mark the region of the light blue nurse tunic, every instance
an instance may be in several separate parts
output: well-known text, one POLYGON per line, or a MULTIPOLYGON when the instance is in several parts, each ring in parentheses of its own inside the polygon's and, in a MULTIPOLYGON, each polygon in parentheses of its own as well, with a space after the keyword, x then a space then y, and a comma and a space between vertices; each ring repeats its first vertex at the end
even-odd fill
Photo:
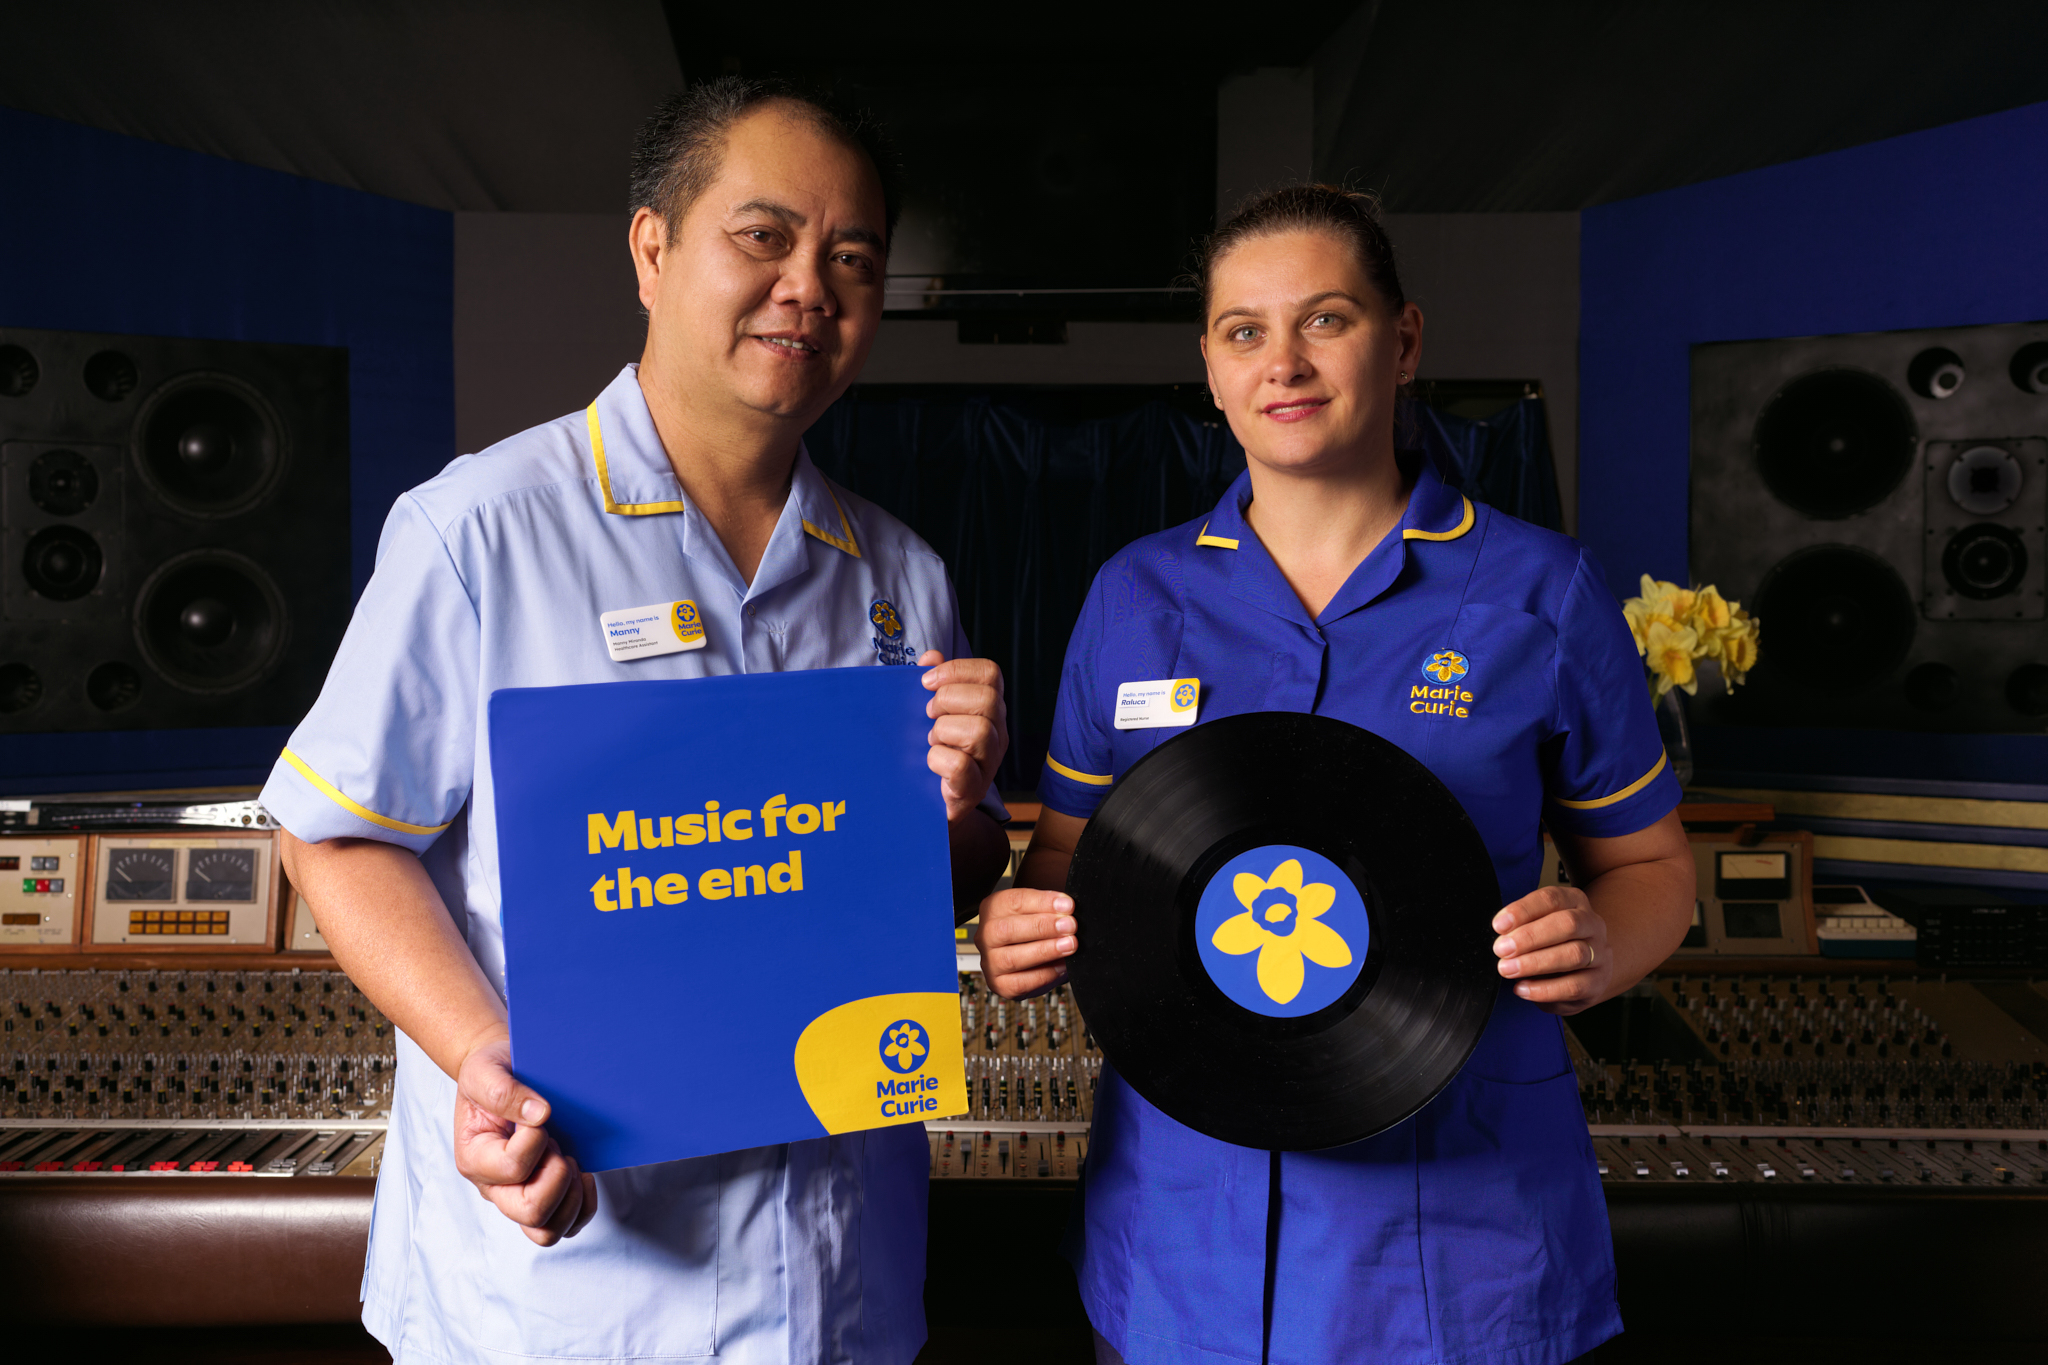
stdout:
MULTIPOLYGON (((275 767, 261 800, 301 840, 358 837, 397 843, 420 854, 486 976, 505 990, 493 790, 485 728, 488 698, 498 689, 913 662, 923 650, 968 654, 945 565, 915 534, 878 509, 829 483, 799 452, 791 491, 751 586, 744 581, 704 517, 683 498, 630 365, 588 408, 462 459, 398 500, 385 526, 375 568, 320 696, 275 767), (604 612, 687 599, 697 602, 709 641, 703 649, 614 663, 598 623, 604 612)), ((453 1081, 401 1034, 394 1104, 362 1289, 365 1323, 399 1362, 715 1360, 733 1365, 910 1361, 922 1344, 928 1147, 915 1125, 604 1173, 594 1222, 554 1248, 537 1248, 455 1171, 452 1152, 453 1081)))
MULTIPOLYGON (((1620 1330, 1606 1210, 1559 1020, 1516 997, 1504 982, 1486 1033, 1457 1079, 1419 1114, 1370 1140, 1326 1151, 1271 1153, 1220 1143, 1169 1119, 1104 1066, 1085 1171, 1077 1274, 1091 1322, 1131 1365, 1316 1365, 1350 1360, 1381 1365, 1553 1365, 1579 1356, 1620 1330)), ((1400 524, 1312 619, 1246 521, 1251 483, 1242 475, 1208 517, 1136 542, 1111 559, 1094 583, 1069 646, 1042 796, 1054 810, 1089 818, 1122 772, 1180 729, 1115 729, 1119 683, 1199 678, 1198 723, 1254 710, 1300 711, 1344 719, 1392 741, 1429 767, 1461 800, 1489 849, 1505 904, 1536 888, 1542 858, 1540 827, 1604 838, 1651 826, 1678 803, 1631 635, 1596 566, 1574 542, 1461 498, 1423 466, 1400 524)))

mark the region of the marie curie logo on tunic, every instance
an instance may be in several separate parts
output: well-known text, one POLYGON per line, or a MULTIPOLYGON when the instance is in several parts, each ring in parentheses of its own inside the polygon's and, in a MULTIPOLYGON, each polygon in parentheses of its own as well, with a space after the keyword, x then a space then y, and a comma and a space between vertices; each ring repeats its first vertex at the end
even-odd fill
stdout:
POLYGON ((896 606, 887 597, 873 600, 868 609, 868 619, 875 632, 872 643, 879 661, 886 664, 913 664, 917 653, 903 642, 904 627, 896 606))
POLYGON ((1198 690, 1195 680, 1181 680, 1174 686, 1170 699, 1171 710, 1177 713, 1188 711, 1196 705, 1198 690))
POLYGON ((1195 927, 1199 957, 1212 980, 1232 1001, 1261 1015, 1298 1018, 1319 1011, 1343 997, 1362 971, 1371 929, 1363 897, 1352 881, 1333 861, 1306 848, 1269 844, 1231 858, 1209 881, 1199 900, 1195 927))
POLYGON ((914 1073, 922 1067, 929 1052, 928 1040, 923 1026, 914 1020, 899 1019, 884 1029, 880 1043, 880 1053, 883 1061, 891 1071, 901 1074, 914 1073))
POLYGON ((1432 655, 1423 666, 1424 674, 1443 684, 1448 684, 1467 675, 1469 671, 1469 663, 1466 657, 1454 650, 1445 650, 1432 655))

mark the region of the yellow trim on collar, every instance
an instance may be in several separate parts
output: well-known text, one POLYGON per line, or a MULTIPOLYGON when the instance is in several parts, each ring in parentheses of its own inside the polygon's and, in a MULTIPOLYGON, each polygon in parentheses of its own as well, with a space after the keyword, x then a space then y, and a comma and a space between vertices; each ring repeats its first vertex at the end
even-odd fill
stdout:
POLYGON ((1197 546, 1210 546, 1236 551, 1241 542, 1237 539, 1207 535, 1207 521, 1198 536, 1196 542, 1197 546))
POLYGON ((862 557, 846 513, 828 484, 827 491, 840 518, 842 535, 835 535, 804 519, 801 523, 804 531, 814 537, 847 553, 857 559, 862 557))
POLYGON ((1621 790, 1605 797, 1587 801, 1575 801, 1553 798, 1557 805, 1570 809, 1585 810, 1602 808, 1622 801, 1644 789, 1664 768, 1668 761, 1668 753, 1660 757, 1650 770, 1642 777, 1621 790))
POLYGON ((603 508, 606 513, 625 515, 646 515, 679 512, 684 511, 685 503, 680 500, 638 504, 620 504, 614 500, 609 479, 608 468, 596 405, 594 400, 586 410, 587 426, 603 501, 603 508))
MULTIPOLYGON (((1459 524, 1449 531, 1435 532, 1412 529, 1403 530, 1403 540, 1447 541, 1456 539, 1467 533, 1475 523, 1476 515, 1473 503, 1469 498, 1463 498, 1463 516, 1459 524)), ((1569 805, 1573 803, 1560 803, 1569 805)))
POLYGON ((401 833, 417 835, 436 834, 450 828, 449 824, 422 826, 401 821, 378 814, 354 801, 318 774, 301 758, 286 747, 280 755, 319 791, 353 815, 376 825, 401 833))
POLYGON ((1098 776, 1084 773, 1068 767, 1048 754, 1046 760, 1047 765, 1057 773, 1070 779, 1090 785, 1101 786, 1113 785, 1113 776, 1098 776))

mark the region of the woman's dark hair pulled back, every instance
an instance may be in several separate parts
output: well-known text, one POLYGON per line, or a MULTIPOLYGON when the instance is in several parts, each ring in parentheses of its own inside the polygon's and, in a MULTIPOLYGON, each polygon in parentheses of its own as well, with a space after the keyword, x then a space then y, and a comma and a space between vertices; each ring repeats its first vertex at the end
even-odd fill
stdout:
POLYGON ((1243 202, 1234 215, 1204 241, 1200 249, 1195 279, 1201 297, 1205 327, 1213 305, 1213 277, 1216 266, 1229 252, 1248 241, 1293 231, 1320 231, 1333 235, 1350 247, 1375 291, 1393 312, 1400 312, 1406 301, 1398 275, 1392 244, 1382 223, 1380 205, 1376 195, 1320 183, 1287 186, 1261 193, 1243 202))

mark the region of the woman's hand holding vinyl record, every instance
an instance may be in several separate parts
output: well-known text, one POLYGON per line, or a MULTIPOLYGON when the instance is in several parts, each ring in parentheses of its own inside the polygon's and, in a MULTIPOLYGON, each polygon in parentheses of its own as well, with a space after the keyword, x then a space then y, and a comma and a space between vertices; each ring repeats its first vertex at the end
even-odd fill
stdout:
POLYGON ((1516 995, 1558 1015, 1572 1015, 1607 997, 1614 973, 1614 958, 1607 942, 1607 927, 1582 890, 1567 886, 1544 886, 1507 906, 1493 919, 1492 926, 1499 936, 1493 946, 1501 976, 1517 980, 1516 995))
POLYGON ((986 981, 997 995, 1014 1000, 1040 994, 1058 985, 1066 976, 1065 961, 1077 948, 1073 898, 1060 891, 1021 889, 1002 890, 984 899, 974 937, 986 981))

